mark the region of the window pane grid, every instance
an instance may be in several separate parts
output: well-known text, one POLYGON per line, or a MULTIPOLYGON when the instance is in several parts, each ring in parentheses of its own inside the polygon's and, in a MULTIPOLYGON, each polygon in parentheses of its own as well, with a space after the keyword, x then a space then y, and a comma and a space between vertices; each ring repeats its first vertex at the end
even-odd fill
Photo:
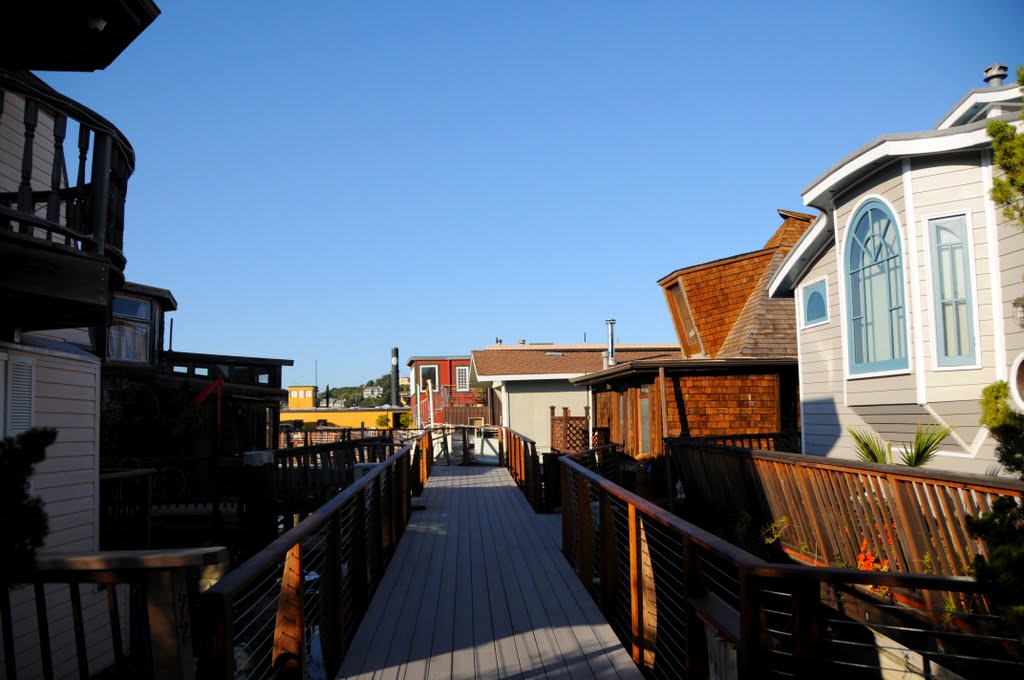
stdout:
POLYGON ((894 221, 880 203, 873 201, 860 210, 852 223, 847 260, 847 274, 849 282, 851 371, 858 372, 907 367, 905 316, 902 277, 902 263, 899 234, 894 221))
POLYGON ((943 366, 973 365, 975 358, 971 330, 972 324, 972 308, 969 289, 970 265, 965 245, 966 231, 966 218, 961 216, 928 221, 932 245, 933 283, 935 302, 935 337, 938 365, 943 366))

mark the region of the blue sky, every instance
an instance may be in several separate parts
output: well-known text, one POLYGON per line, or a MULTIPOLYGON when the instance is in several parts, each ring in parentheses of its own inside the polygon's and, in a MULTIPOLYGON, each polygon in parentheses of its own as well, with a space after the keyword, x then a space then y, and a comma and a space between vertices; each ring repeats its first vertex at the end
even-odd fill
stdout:
POLYGON ((163 2, 163 15, 105 71, 91 74, 40 73, 45 80, 115 122, 136 148, 137 168, 129 187, 125 242, 129 280, 172 289, 178 300, 174 344, 178 350, 291 358, 285 384, 310 383, 317 363, 320 384, 360 384, 389 371, 390 347, 399 346, 403 364, 413 354, 465 354, 495 341, 564 342, 603 341, 605 318, 615 317, 620 342, 673 342, 674 334, 657 279, 677 268, 759 248, 780 223, 776 209, 802 210, 800 190, 838 159, 879 134, 927 129, 970 88, 982 86, 981 72, 989 63, 1024 64, 1024 4, 1013 2, 734 2, 728 3, 559 1, 163 2))

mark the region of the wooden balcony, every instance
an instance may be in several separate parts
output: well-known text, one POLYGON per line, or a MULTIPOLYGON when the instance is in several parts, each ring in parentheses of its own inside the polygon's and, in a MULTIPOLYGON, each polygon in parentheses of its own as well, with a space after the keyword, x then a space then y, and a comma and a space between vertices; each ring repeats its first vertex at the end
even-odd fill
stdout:
POLYGON ((109 121, 53 89, 28 72, 0 70, 0 138, 4 142, 0 147, 0 306, 5 312, 0 321, 0 337, 9 337, 15 329, 20 331, 101 325, 107 322, 112 293, 124 283, 125 258, 123 254, 124 208, 128 180, 134 169, 134 151, 124 135, 109 121))

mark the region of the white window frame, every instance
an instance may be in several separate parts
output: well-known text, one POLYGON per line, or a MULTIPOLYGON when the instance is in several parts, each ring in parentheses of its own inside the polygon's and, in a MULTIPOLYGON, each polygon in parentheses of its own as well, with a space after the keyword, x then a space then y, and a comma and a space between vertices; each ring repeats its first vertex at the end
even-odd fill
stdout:
POLYGON ((465 393, 470 391, 469 380, 469 366, 463 366, 455 366, 455 391, 461 393, 465 393), (460 387, 460 383, 465 386, 460 387))
POLYGON ((420 393, 425 393, 427 390, 422 373, 425 368, 434 368, 435 381, 432 384, 432 388, 435 392, 439 390, 440 375, 439 364, 433 363, 435 364, 420 364, 417 368, 417 385, 420 393))
POLYGON ((845 380, 849 381, 911 374, 914 369, 912 346, 914 342, 914 328, 910 320, 912 295, 910 290, 909 253, 906 231, 897 218, 897 212, 891 202, 879 194, 869 194, 862 197, 854 206, 846 218, 846 224, 841 239, 837 228, 836 233, 837 257, 837 267, 840 297, 840 310, 842 330, 843 364, 845 380), (865 204, 873 200, 879 202, 885 206, 892 217, 900 237, 901 257, 901 271, 907 355, 907 367, 881 368, 873 371, 855 372, 852 368, 852 353, 854 349, 852 343, 850 317, 850 289, 847 262, 850 231, 853 227, 861 209, 865 204))
POLYGON ((926 285, 929 304, 932 348, 930 365, 932 370, 941 372, 948 371, 976 370, 982 367, 981 358, 980 331, 977 278, 977 272, 973 233, 973 225, 970 209, 924 215, 921 219, 923 227, 926 274, 926 285), (973 335, 972 339, 974 350, 974 362, 955 365, 940 366, 939 361, 939 351, 940 341, 937 315, 937 298, 935 288, 935 274, 932 262, 932 249, 934 244, 931 233, 931 222, 937 220, 963 216, 965 234, 968 271, 966 273, 971 319, 970 331, 973 335))
POLYGON ((117 313, 113 311, 113 303, 111 314, 111 325, 106 332, 108 347, 107 352, 108 358, 112 361, 137 364, 148 364, 153 360, 156 331, 154 315, 155 301, 150 299, 121 293, 117 293, 114 297, 115 301, 119 298, 141 302, 146 304, 148 312, 147 318, 117 313), (111 357, 109 347, 111 330, 115 323, 119 323, 136 327, 146 326, 146 345, 144 358, 111 357))
POLYGON ((828 294, 828 283, 827 276, 822 276, 812 280, 808 281, 799 288, 800 297, 798 314, 801 328, 811 328, 826 324, 830 321, 831 317, 828 294), (809 323, 806 320, 806 315, 807 293, 810 288, 822 283, 824 284, 825 318, 809 323))

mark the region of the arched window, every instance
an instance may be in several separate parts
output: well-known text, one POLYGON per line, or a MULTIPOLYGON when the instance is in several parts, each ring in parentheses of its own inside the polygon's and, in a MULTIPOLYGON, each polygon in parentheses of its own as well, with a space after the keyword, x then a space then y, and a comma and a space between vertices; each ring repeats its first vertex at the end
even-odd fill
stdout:
POLYGON ((880 201, 872 199, 863 204, 856 212, 849 228, 845 260, 847 286, 849 349, 849 365, 851 374, 902 369, 908 368, 906 330, 906 318, 903 289, 901 240, 897 224, 889 209, 880 201))

